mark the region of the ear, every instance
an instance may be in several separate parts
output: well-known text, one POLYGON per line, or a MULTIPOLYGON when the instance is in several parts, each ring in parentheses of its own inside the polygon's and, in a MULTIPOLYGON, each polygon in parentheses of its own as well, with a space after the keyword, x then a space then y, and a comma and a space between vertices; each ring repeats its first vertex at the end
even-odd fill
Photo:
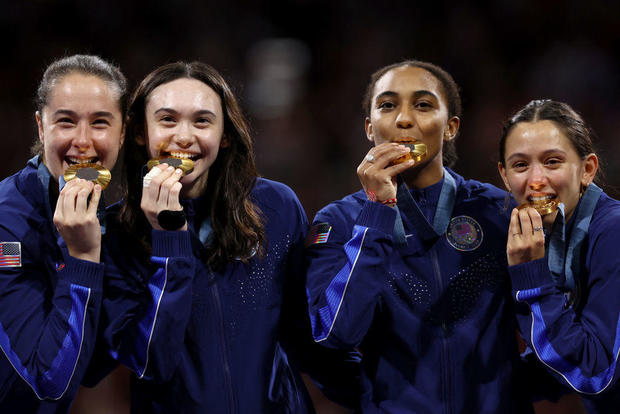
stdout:
POLYGON ((501 177, 507 190, 507 191, 511 192, 511 189, 506 176, 506 171, 504 167, 501 162, 498 162, 498 170, 501 177))
POLYGON ((599 162, 598 158, 595 153, 591 153, 586 156, 583 162, 583 166, 584 168, 581 181, 582 186, 588 186, 593 181, 599 166, 599 162))
POLYGON ((124 143, 126 130, 126 124, 123 124, 120 137, 120 147, 122 147, 124 143))
POLYGON ((43 130, 42 119, 41 115, 39 111, 36 111, 35 113, 35 117, 38 129, 38 133, 40 141, 43 143, 44 143, 44 135, 43 130))
POLYGON ((219 147, 222 148, 228 148, 230 145, 230 141, 227 136, 226 134, 223 134, 221 139, 219 147))
POLYGON ((444 132, 444 141, 449 141, 453 140, 456 136, 458 132, 460 125, 460 119, 455 116, 451 118, 447 121, 447 126, 444 132))
POLYGON ((368 140, 374 143, 374 137, 372 124, 369 117, 366 117, 365 120, 365 129, 366 135, 368 140))

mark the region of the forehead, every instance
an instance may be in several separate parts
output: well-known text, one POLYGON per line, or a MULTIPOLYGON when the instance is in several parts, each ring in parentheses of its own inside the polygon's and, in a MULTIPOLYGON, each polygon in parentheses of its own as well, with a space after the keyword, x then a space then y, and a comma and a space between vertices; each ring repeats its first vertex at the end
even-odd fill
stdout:
POLYGON ((547 120, 533 122, 520 122, 513 127, 506 138, 506 149, 507 155, 515 151, 526 153, 541 151, 545 151, 551 149, 560 149, 568 152, 574 150, 569 140, 558 126, 553 121, 547 120))
POLYGON ((181 78, 158 86, 149 94, 147 102, 147 110, 152 110, 156 111, 160 108, 168 108, 180 111, 185 109, 190 110, 198 110, 207 109, 213 112, 221 111, 221 102, 217 93, 210 87, 204 83, 196 79, 190 78, 181 78))
POLYGON ((432 92, 436 95, 441 97, 445 100, 441 83, 436 77, 426 70, 422 68, 416 67, 403 66, 392 69, 379 78, 375 84, 373 91, 373 98, 378 95, 384 92, 389 91, 404 95, 408 95, 416 91, 424 90, 432 92))
POLYGON ((100 110, 104 109, 108 110, 119 107, 119 91, 110 84, 97 76, 73 73, 63 77, 57 81, 52 87, 46 107, 73 109, 72 107, 77 106, 87 109, 100 110))

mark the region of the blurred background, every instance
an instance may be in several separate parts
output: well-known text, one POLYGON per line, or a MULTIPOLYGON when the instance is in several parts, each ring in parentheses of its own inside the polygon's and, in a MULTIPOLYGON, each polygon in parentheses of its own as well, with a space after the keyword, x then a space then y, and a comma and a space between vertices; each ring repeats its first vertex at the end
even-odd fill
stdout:
POLYGON ((44 67, 58 57, 76 53, 95 53, 118 64, 134 87, 154 67, 174 60, 201 60, 214 66, 229 80, 249 117, 256 142, 257 164, 262 175, 289 184, 297 193, 311 220, 320 207, 360 188, 355 169, 370 146, 364 135, 361 101, 370 74, 382 66, 410 58, 432 61, 449 71, 460 86, 465 109, 457 145, 459 157, 455 170, 465 176, 500 185, 497 169, 497 145, 503 120, 533 98, 551 98, 567 102, 580 112, 597 134, 598 153, 602 156, 608 191, 617 197, 620 186, 620 163, 616 160, 620 147, 617 132, 620 128, 620 24, 620 2, 563 0, 454 2, 441 1, 312 1, 308 0, 270 1, 145 1, 94 0, 78 2, 42 0, 1 1, 0 28, 5 63, 0 66, 0 112, 6 121, 0 140, 0 179, 21 169, 29 157, 29 148, 36 135, 33 100, 44 67))
POLYGON ((615 160, 620 148, 617 132, 620 127, 620 24, 620 2, 612 1, 539 0, 535 1, 483 1, 472 4, 441 1, 311 1, 307 0, 271 1, 142 1, 95 0, 80 2, 29 0, 1 2, 0 29, 5 64, 0 65, 0 112, 7 121, 0 139, 5 149, 0 152, 0 175, 1 179, 25 166, 32 140, 36 137, 33 98, 44 67, 59 56, 76 53, 95 53, 118 64, 134 86, 155 67, 174 60, 201 60, 214 66, 230 81, 250 119, 256 142, 257 163, 263 176, 285 182, 297 192, 311 219, 320 207, 360 188, 355 169, 370 145, 364 134, 361 101, 370 74, 382 66, 410 57, 437 63, 452 74, 462 90, 464 113, 457 145, 460 158, 455 168, 463 176, 500 184, 496 168, 497 144, 503 120, 532 98, 551 98, 566 101, 582 114, 598 135, 598 150, 602 156, 609 186, 620 186, 619 163, 615 160))

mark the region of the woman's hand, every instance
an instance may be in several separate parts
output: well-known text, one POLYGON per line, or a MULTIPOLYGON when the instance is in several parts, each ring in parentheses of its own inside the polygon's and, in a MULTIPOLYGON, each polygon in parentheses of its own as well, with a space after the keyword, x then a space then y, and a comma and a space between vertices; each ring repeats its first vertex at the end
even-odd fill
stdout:
MULTIPOLYGON (((153 228, 157 230, 164 230, 159 223, 158 218, 158 214, 162 211, 166 210, 175 211, 182 211, 183 209, 179 201, 179 195, 183 185, 179 181, 182 177, 182 170, 177 169, 164 163, 154 167, 144 178, 143 183, 143 190, 141 202, 141 207, 146 217, 153 228)), ((187 230, 187 222, 184 225, 177 230, 187 230)))
POLYGON ((89 181, 81 179, 75 179, 68 182, 59 194, 53 219, 55 225, 59 233, 63 238, 67 246, 69 254, 76 258, 96 262, 100 262, 101 240, 101 229, 97 214, 97 210, 102 190, 100 185, 96 185, 89 181), (90 201, 87 199, 92 194, 90 201))
POLYGON ((414 164, 413 160, 392 166, 388 166, 392 161, 410 152, 409 148, 399 144, 389 142, 378 145, 370 150, 356 170, 361 183, 369 198, 376 197, 376 201, 383 201, 397 198, 396 197, 397 186, 396 181, 396 176, 409 168, 414 164))
POLYGON ((545 238, 543 228, 542 219, 539 213, 533 208, 528 207, 521 210, 513 209, 510 222, 507 246, 507 254, 508 264, 511 266, 543 258, 545 254, 545 238))

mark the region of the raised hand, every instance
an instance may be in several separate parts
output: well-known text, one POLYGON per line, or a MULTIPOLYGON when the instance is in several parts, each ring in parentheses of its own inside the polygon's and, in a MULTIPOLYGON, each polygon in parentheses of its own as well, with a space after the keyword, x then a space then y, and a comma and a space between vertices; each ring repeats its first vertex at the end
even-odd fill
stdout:
MULTIPOLYGON (((160 164, 149 171, 143 181, 143 190, 141 202, 141 207, 147 219, 153 228, 159 230, 164 230, 158 220, 158 214, 164 210, 173 211, 182 211, 183 209, 179 201, 179 195, 183 185, 179 181, 183 176, 182 171, 166 164, 160 164)), ((186 223, 178 230, 187 230, 187 223, 186 223)))
POLYGON ((68 182, 60 192, 56 206, 53 221, 59 233, 63 238, 67 246, 70 255, 79 259, 95 262, 100 262, 101 238, 101 229, 97 214, 97 210, 102 190, 100 185, 81 179, 75 179, 68 182))
POLYGON ((536 260, 544 257, 545 253, 545 237, 543 229, 542 219, 539 213, 533 208, 528 207, 520 210, 513 209, 510 222, 507 246, 507 259, 510 266, 536 260))
POLYGON ((409 148, 399 144, 390 142, 381 144, 369 150, 369 151, 357 169, 358 176, 363 187, 370 199, 375 198, 377 199, 372 201, 384 201, 396 198, 396 176, 414 165, 413 159, 397 165, 390 165, 394 160, 409 152, 409 148))

